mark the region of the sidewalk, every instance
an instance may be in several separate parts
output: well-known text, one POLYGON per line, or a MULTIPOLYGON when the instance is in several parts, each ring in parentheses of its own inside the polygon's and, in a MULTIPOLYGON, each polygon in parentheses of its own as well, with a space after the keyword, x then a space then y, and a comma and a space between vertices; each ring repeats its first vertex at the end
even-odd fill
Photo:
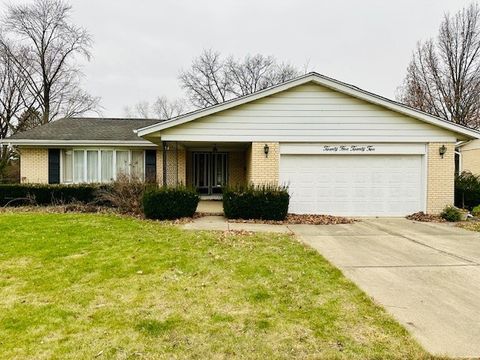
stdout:
POLYGON ((251 223, 240 223, 228 222, 227 219, 222 216, 205 216, 196 219, 189 223, 183 225, 182 227, 187 230, 198 230, 237 231, 263 232, 284 233, 292 234, 294 232, 286 225, 259 224, 251 223))

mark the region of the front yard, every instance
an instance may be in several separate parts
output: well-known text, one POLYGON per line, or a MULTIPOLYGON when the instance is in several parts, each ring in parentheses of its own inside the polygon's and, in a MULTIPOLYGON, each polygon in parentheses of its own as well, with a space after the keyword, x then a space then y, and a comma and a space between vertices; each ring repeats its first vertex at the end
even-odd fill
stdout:
POLYGON ((260 358, 424 358, 428 356, 402 328, 314 251, 283 235, 257 235, 183 231, 175 227, 158 223, 108 215, 25 213, 0 213, 0 358, 55 358, 60 359, 103 358, 260 358))

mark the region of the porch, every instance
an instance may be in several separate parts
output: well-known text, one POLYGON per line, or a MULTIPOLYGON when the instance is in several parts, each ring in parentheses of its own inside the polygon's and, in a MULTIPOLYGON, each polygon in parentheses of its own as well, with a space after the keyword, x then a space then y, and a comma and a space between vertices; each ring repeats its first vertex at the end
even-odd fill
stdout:
POLYGON ((278 144, 253 143, 241 142, 236 143, 192 142, 163 142, 160 146, 161 151, 157 151, 157 181, 164 185, 185 185, 195 187, 201 196, 202 200, 221 200, 223 188, 227 186, 237 186, 249 183, 278 183, 278 170, 273 172, 267 172, 266 169, 278 169, 278 144))

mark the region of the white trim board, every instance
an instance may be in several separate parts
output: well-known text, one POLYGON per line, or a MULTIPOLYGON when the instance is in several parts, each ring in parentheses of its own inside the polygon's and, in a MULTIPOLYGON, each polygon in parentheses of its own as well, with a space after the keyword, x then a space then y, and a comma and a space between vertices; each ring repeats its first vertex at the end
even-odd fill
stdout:
POLYGON ((295 154, 328 155, 374 155, 397 154, 417 154, 421 155, 426 154, 427 144, 417 143, 398 144, 374 143, 319 143, 315 144, 307 143, 280 143, 280 154, 295 154))
POLYGON ((333 79, 317 73, 310 73, 305 75, 278 85, 244 96, 204 109, 195 111, 175 118, 142 128, 133 131, 142 137, 159 131, 189 122, 199 118, 214 114, 237 106, 272 95, 291 88, 311 82, 327 87, 331 89, 386 108, 405 115, 437 126, 446 129, 470 139, 480 139, 480 132, 425 113, 394 101, 361 89, 352 85, 333 79))

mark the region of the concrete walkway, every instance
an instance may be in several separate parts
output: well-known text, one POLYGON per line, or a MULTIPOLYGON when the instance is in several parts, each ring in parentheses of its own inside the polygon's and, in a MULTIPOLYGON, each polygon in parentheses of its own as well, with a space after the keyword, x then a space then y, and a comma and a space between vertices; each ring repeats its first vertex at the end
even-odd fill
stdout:
POLYGON ((286 225, 271 225, 265 224, 243 223, 237 223, 229 222, 222 216, 205 216, 195 219, 193 222, 183 225, 183 228, 189 230, 213 230, 226 231, 230 230, 258 232, 293 233, 286 225))
POLYGON ((227 223, 223 216, 201 218, 183 226, 187 229, 269 231, 286 233, 293 232, 299 240, 316 249, 333 264, 407 328, 426 350, 435 355, 480 358, 480 234, 443 224, 419 223, 400 218, 388 219, 365 219, 354 224, 317 226, 313 225, 270 225, 235 223, 227 223))

